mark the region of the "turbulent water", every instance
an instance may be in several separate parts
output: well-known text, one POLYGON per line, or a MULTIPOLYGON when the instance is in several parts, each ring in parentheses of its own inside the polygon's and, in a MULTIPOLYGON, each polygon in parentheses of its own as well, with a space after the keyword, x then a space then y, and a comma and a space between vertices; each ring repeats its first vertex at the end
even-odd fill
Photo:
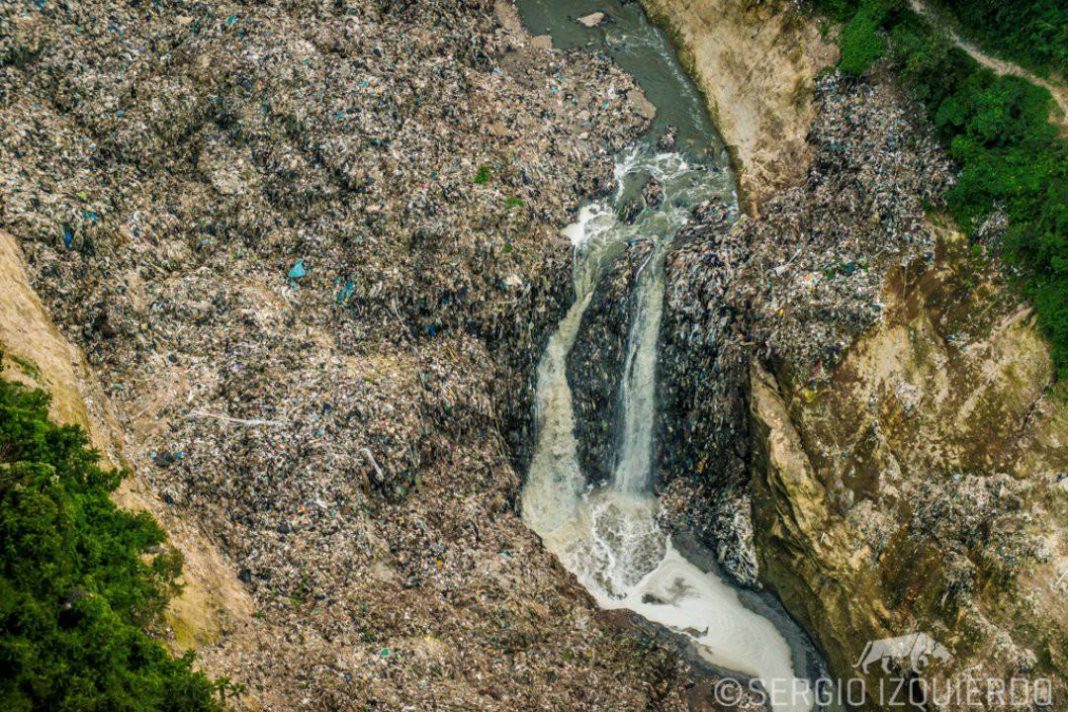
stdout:
MULTIPOLYGON (((538 441, 523 493, 523 518, 604 608, 626 608, 693 639, 700 654, 712 664, 762 680, 766 688, 805 687, 797 678, 790 645, 772 622, 743 605, 738 593, 713 573, 702 570, 682 556, 657 523, 657 501, 651 491, 655 448, 657 343, 663 307, 665 254, 695 204, 715 196, 733 202, 732 184, 721 149, 696 93, 682 74, 664 37, 631 5, 619 6, 616 21, 606 30, 577 30, 559 7, 577 3, 531 0, 519 3, 528 24, 542 22, 571 45, 601 40, 610 51, 623 52, 628 61, 652 72, 631 68, 649 96, 673 102, 647 139, 620 159, 616 169, 617 191, 611 198, 582 208, 577 222, 565 229, 575 249, 574 278, 575 300, 551 337, 539 365, 537 389, 538 441), (639 270, 631 298, 631 317, 623 372, 618 375, 622 423, 618 460, 610 483, 591 491, 578 460, 571 392, 566 375, 567 360, 600 277, 629 242, 648 240, 654 246, 639 270), (662 184, 664 199, 658 208, 644 211, 631 224, 619 219, 620 208, 652 176, 662 184), (682 124, 678 151, 657 151, 654 136, 666 126, 665 116, 682 124)), ((801 712, 812 708, 807 696, 786 695, 773 706, 776 712, 801 712)))

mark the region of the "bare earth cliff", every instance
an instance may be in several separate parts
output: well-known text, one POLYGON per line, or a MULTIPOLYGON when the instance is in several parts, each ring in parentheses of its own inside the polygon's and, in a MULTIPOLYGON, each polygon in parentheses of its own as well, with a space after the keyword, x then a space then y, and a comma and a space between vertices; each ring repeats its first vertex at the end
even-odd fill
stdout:
MULTIPOLYGON (((706 218, 690 229, 690 241, 669 258, 669 311, 664 332, 667 392, 693 392, 692 400, 676 398, 667 414, 681 428, 706 433, 699 443, 682 445, 695 469, 670 464, 662 474, 668 500, 719 549, 726 567, 744 581, 755 558, 760 581, 772 588, 823 649, 836 676, 850 677, 868 641, 925 631, 947 648, 953 660, 925 672, 929 681, 957 681, 967 671, 983 682, 986 709, 1009 709, 985 688, 986 678, 1052 678, 1055 699, 1064 700, 1068 653, 1065 574, 1068 569, 1068 413, 1063 386, 1054 387, 1048 347, 1037 332, 1030 310, 1007 286, 997 260, 972 253, 964 238, 932 211, 953 179, 952 168, 915 116, 921 116, 886 76, 857 80, 814 76, 822 66, 804 41, 816 30, 788 3, 648 0, 652 12, 675 31, 703 87, 727 143, 736 147, 746 192, 763 198, 732 228, 706 218), (745 538, 718 523, 722 486, 751 498, 755 547, 747 555, 745 538), (777 122, 749 121, 744 129, 728 116, 732 100, 777 122), (736 434, 752 448, 727 447, 719 433, 736 434), (750 467, 746 476, 737 475, 739 458, 750 467), (747 31, 738 30, 758 16, 762 20, 747 31), (778 52, 794 61, 767 61, 778 52), (693 498, 708 502, 704 513, 693 498)), ((867 676, 872 690, 883 673, 876 665, 867 676)))

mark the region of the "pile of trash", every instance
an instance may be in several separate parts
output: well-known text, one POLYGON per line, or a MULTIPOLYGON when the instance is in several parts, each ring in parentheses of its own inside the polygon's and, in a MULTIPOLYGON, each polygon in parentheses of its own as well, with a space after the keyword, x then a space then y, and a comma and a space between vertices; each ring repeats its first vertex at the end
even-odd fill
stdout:
POLYGON ((742 216, 735 223, 724 205, 708 204, 696 211, 693 223, 682 231, 666 264, 668 281, 659 366, 662 444, 658 459, 660 488, 667 493, 681 490, 704 501, 699 504, 675 495, 679 506, 666 506, 673 526, 686 527, 698 533, 740 583, 752 584, 755 559, 745 543, 751 540, 751 523, 737 517, 738 503, 747 499, 751 441, 747 388, 751 358, 770 363, 781 379, 804 385, 823 380, 849 345, 883 316, 881 298, 889 275, 906 268, 924 269, 934 256, 935 238, 925 220, 926 206, 939 206, 954 177, 952 165, 926 130, 911 121, 909 110, 891 84, 850 80, 831 73, 817 83, 817 115, 809 137, 815 155, 804 183, 770 198, 759 217, 742 216), (679 478, 694 480, 695 487, 673 484, 679 478))
POLYGON ((41 298, 98 372, 127 435, 126 455, 137 473, 176 515, 217 543, 259 610, 199 651, 206 668, 247 685, 250 697, 268 708, 337 709, 343 707, 497 709, 645 707, 653 697, 674 708, 683 705, 678 665, 621 629, 598 624, 591 604, 522 525, 514 509, 524 448, 531 447, 535 364, 570 295, 570 245, 557 234, 583 200, 613 185, 613 159, 649 122, 632 79, 601 55, 548 50, 522 33, 510 4, 481 1, 289 3, 72 3, 6 2, 0 16, 0 225, 23 242, 41 298))
POLYGON ((647 261, 653 249, 652 241, 642 240, 628 244, 612 262, 600 279, 583 316, 574 345, 568 355, 567 376, 571 391, 575 425, 574 432, 579 463, 591 486, 611 481, 618 455, 617 450, 622 422, 622 404, 620 398, 620 380, 624 370, 628 340, 634 315, 634 287, 639 271, 647 261))
MULTIPOLYGON (((1010 580, 1016 577, 1026 565, 1030 565, 1048 543, 1035 533, 1034 515, 1024 501, 1030 494, 1028 484, 1019 482, 1007 473, 977 474, 956 472, 946 479, 921 482, 913 493, 914 506, 907 527, 908 535, 915 540, 935 546, 951 563, 948 589, 956 596, 967 597, 976 592, 980 579, 973 560, 980 562, 982 566, 1002 580, 1010 580)), ((954 604, 964 604, 963 600, 955 600, 954 604)))
POLYGON ((693 478, 677 477, 663 487, 658 497, 660 503, 659 524, 667 532, 693 535, 713 552, 720 567, 738 585, 755 590, 761 590, 760 571, 754 537, 751 496, 746 484, 725 486, 700 481, 693 478))
POLYGON ((914 266, 922 271, 934 258, 935 237, 924 218, 928 209, 944 205, 944 194, 955 180, 955 169, 927 126, 917 126, 913 111, 893 85, 885 82, 870 83, 841 77, 836 73, 821 77, 816 86, 817 115, 809 136, 815 154, 804 184, 770 199, 758 220, 741 221, 734 230, 734 248, 747 255, 726 299, 751 315, 748 336, 754 355, 775 365, 776 373, 797 383, 823 380, 852 341, 882 318, 881 295, 889 273, 914 266))
POLYGON ((748 435, 744 380, 749 372, 745 352, 737 348, 746 317, 725 301, 727 291, 739 265, 730 261, 739 253, 719 249, 728 238, 736 213, 727 205, 717 201, 697 207, 694 223, 682 230, 666 260, 666 286, 658 366, 659 442, 667 444, 658 453, 659 482, 664 486, 680 473, 711 477, 714 471, 719 484, 742 481, 747 475, 748 435))
POLYGON ((666 262, 667 281, 658 366, 658 425, 657 482, 668 528, 693 532, 715 553, 720 564, 740 585, 759 588, 748 493, 751 437, 747 402, 748 351, 741 347, 747 317, 726 302, 728 287, 739 265, 729 260, 745 253, 718 249, 729 237, 736 215, 725 203, 713 202, 698 207, 693 224, 683 230, 666 262))

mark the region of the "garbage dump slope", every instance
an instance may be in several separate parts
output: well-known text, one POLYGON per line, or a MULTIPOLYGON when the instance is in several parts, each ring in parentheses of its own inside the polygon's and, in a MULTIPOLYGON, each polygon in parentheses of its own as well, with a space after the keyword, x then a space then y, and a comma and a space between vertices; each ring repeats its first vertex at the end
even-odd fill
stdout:
POLYGON ((644 707, 655 701, 678 709, 686 693, 680 663, 600 614, 520 523, 514 504, 520 481, 513 463, 529 439, 534 363, 567 300, 570 250, 557 234, 573 208, 611 183, 611 158, 644 129, 647 107, 629 77, 602 57, 548 50, 523 35, 510 5, 444 1, 411 4, 356 1, 331 5, 4 4, 0 52, 0 224, 23 246, 33 287, 62 332, 84 352, 125 435, 124 454, 149 492, 177 519, 217 545, 254 610, 200 643, 201 665, 247 686, 244 704, 278 709, 356 706, 487 709, 644 707))

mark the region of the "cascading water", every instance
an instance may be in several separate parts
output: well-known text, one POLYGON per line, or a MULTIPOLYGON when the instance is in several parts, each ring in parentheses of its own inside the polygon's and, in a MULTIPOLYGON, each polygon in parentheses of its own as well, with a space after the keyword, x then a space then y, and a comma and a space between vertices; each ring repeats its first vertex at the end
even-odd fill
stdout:
POLYGON ((639 272, 636 291, 634 323, 629 335, 621 391, 623 407, 623 428, 620 457, 613 478, 613 483, 621 492, 636 493, 647 488, 647 480, 652 467, 652 437, 655 418, 655 384, 658 335, 663 303, 663 246, 668 240, 662 240, 639 272))
MULTIPOLYGON (((537 400, 538 441, 523 493, 523 519, 605 608, 627 608, 692 638, 710 663, 761 679, 768 686, 804 685, 794 674, 790 648, 773 623, 743 606, 736 592, 714 575, 700 570, 682 556, 656 522, 657 503, 650 490, 655 414, 656 350, 664 290, 663 255, 689 214, 686 206, 717 192, 716 178, 700 167, 690 167, 679 154, 655 154, 648 148, 624 160, 619 194, 623 193, 628 179, 652 173, 664 186, 664 207, 638 218, 632 226, 619 221, 608 203, 584 207, 579 221, 567 229, 575 248, 574 282, 576 298, 549 342, 538 369, 537 400), (635 306, 621 386, 623 430, 619 459, 611 484, 589 492, 577 458, 571 394, 566 375, 566 362, 600 275, 622 246, 634 239, 653 239, 655 248, 641 268, 633 297, 635 306)), ((803 696, 798 704, 775 705, 775 712, 791 712, 811 709, 803 696)))
MULTIPOLYGON (((538 440, 522 496, 524 520, 604 608, 628 608, 693 640, 699 653, 712 664, 762 680, 767 690, 806 689, 806 683, 795 676, 790 645, 772 622, 743 605, 738 593, 714 574, 703 571, 682 556, 657 523, 657 502, 651 491, 655 448, 657 344, 663 306, 665 254, 695 205, 714 196, 733 202, 732 182, 717 140, 697 95, 683 75, 663 35, 649 26, 638 8, 609 4, 607 8, 619 13, 600 37, 614 57, 637 76, 648 96, 674 99, 671 111, 659 111, 653 134, 670 124, 679 127, 679 152, 659 152, 650 138, 621 158, 616 168, 617 190, 613 198, 582 208, 578 220, 565 230, 574 247, 574 302, 551 337, 538 368, 536 407, 538 440), (619 387, 622 423, 617 462, 610 483, 590 491, 578 460, 571 392, 567 379, 567 361, 600 276, 630 242, 650 240, 653 248, 639 270, 631 298, 631 322, 619 387), (617 217, 618 208, 652 176, 662 185, 663 201, 629 223, 617 217)), ((520 0, 520 10, 537 31, 546 26, 574 45, 592 41, 569 21, 553 17, 554 4, 572 5, 564 0, 520 0)), ((808 694, 774 694, 771 701, 775 712, 808 712, 812 705, 808 694)))

